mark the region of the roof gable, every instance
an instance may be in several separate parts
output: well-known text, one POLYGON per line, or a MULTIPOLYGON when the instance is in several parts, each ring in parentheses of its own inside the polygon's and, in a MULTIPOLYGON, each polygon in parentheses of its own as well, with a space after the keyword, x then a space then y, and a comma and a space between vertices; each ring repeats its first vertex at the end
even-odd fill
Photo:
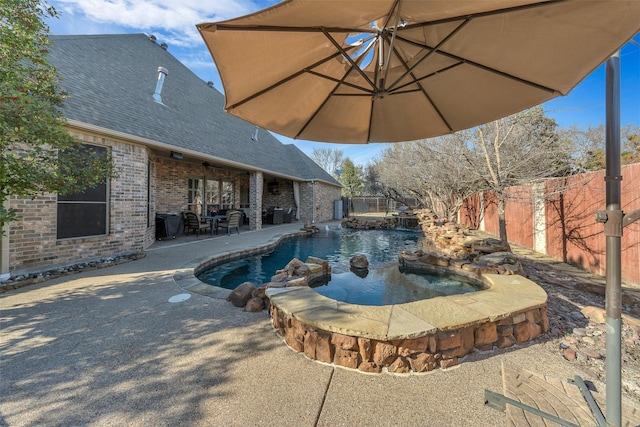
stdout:
POLYGON ((119 35, 50 36, 51 44, 49 62, 57 68, 62 78, 61 88, 70 94, 64 105, 64 114, 69 119, 169 145, 178 149, 190 150, 231 162, 304 180, 318 179, 339 185, 332 177, 299 150, 297 154, 266 131, 261 131, 257 142, 252 139, 256 126, 223 112, 225 96, 199 78, 166 50, 142 33, 119 35), (161 93, 162 105, 153 99, 159 66, 168 70, 161 93))

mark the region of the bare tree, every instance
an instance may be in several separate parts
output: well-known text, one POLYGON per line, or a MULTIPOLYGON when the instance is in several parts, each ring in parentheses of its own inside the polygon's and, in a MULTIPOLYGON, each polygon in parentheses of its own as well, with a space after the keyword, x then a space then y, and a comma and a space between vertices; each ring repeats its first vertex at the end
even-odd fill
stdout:
POLYGON ((380 180, 380 190, 389 199, 402 202, 409 197, 415 197, 418 201, 418 205, 424 205, 426 201, 423 192, 423 180, 422 180, 419 166, 415 159, 411 154, 413 142, 392 144, 386 147, 382 153, 381 160, 374 165, 380 180))
POLYGON ((507 198, 507 188, 525 183, 534 182, 543 178, 559 176, 565 176, 571 172, 570 147, 567 140, 557 137, 555 120, 545 116, 541 107, 536 107, 479 127, 469 134, 470 138, 468 142, 473 149, 465 157, 465 163, 469 174, 478 178, 483 185, 483 189, 493 191, 496 197, 499 222, 500 237, 503 242, 508 243, 505 218, 505 202, 507 198))
MULTIPOLYGON (((594 128, 581 129, 575 126, 560 131, 562 137, 568 139, 572 144, 572 150, 574 154, 576 172, 582 172, 587 171, 600 170, 605 168, 605 127, 601 125, 594 128)), ((635 163, 640 161, 640 128, 635 125, 629 124, 621 128, 621 158, 622 164, 628 164, 635 163)))
POLYGON ((327 148, 323 149, 314 148, 312 152, 312 159, 321 167, 332 176, 335 178, 338 178, 336 171, 339 170, 340 166, 343 161, 343 157, 344 153, 343 150, 335 149, 331 149, 327 148))
POLYGON ((417 198, 422 206, 430 208, 440 216, 454 220, 465 198, 474 193, 478 187, 475 177, 470 176, 465 169, 460 167, 465 152, 469 151, 465 139, 458 134, 454 134, 426 140, 395 144, 384 151, 379 167, 380 177, 389 196, 396 199, 400 198, 413 197, 417 198))
POLYGON ((559 135, 564 139, 568 140, 572 145, 572 150, 576 172, 582 172, 603 169, 605 166, 605 129, 603 125, 593 128, 581 129, 575 126, 559 130, 559 135))

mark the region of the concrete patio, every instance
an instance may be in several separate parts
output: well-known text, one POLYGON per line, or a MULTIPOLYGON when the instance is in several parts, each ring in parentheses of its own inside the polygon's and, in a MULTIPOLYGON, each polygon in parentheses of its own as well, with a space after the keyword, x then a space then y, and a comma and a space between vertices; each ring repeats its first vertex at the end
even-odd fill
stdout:
POLYGON ((564 380, 579 375, 590 378, 561 356, 543 345, 544 338, 533 343, 502 350, 470 353, 459 366, 426 374, 396 375, 370 375, 318 363, 290 350, 272 327, 268 312, 248 313, 219 298, 192 293, 172 299, 186 293, 173 278, 191 267, 193 260, 258 245, 280 235, 299 230, 301 224, 293 223, 230 235, 154 244, 143 259, 106 268, 63 277, 1 294, 0 365, 0 426, 124 425, 139 426, 218 426, 316 426, 367 425, 494 426, 507 424, 506 414, 484 406, 484 389, 504 393, 502 364, 564 380))

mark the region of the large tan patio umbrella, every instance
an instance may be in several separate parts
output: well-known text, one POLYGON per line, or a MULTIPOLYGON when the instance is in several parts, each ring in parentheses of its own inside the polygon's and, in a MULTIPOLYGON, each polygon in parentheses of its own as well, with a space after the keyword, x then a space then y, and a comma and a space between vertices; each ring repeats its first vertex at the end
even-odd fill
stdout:
POLYGON ((473 127, 511 114, 567 93, 635 34, 640 30, 640 0, 548 0, 287 0, 274 6, 250 15, 222 22, 201 24, 197 26, 218 68, 226 98, 226 111, 258 126, 295 139, 347 143, 390 142, 422 139, 473 127))
POLYGON ((275 133, 299 139, 346 143, 391 142, 421 139, 470 128, 514 113, 566 93, 607 59, 607 212, 599 212, 607 238, 607 420, 600 416, 599 425, 621 425, 620 330, 621 321, 620 242, 623 227, 640 218, 640 210, 625 216, 620 207, 619 98, 619 57, 614 53, 640 30, 640 0, 287 0, 268 9, 233 20, 197 25, 219 70, 226 97, 226 111, 275 133))

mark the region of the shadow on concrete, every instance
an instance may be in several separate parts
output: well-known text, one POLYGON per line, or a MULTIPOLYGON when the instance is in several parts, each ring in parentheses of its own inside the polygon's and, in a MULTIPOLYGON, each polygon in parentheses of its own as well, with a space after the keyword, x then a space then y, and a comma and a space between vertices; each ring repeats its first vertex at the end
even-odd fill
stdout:
POLYGON ((104 422, 143 425, 159 425, 170 419, 173 426, 202 419, 201 403, 218 398, 244 399, 241 395, 234 396, 234 388, 226 386, 235 371, 248 361, 282 345, 270 332, 266 313, 246 313, 229 307, 225 302, 194 296, 181 303, 169 303, 168 299, 177 289, 156 289, 159 282, 168 279, 156 273, 145 273, 137 276, 132 284, 129 275, 112 275, 102 284, 82 286, 93 280, 91 276, 47 287, 47 297, 30 300, 28 293, 4 295, 0 352, 2 361, 1 404, 4 422, 29 425, 81 425, 104 422))

